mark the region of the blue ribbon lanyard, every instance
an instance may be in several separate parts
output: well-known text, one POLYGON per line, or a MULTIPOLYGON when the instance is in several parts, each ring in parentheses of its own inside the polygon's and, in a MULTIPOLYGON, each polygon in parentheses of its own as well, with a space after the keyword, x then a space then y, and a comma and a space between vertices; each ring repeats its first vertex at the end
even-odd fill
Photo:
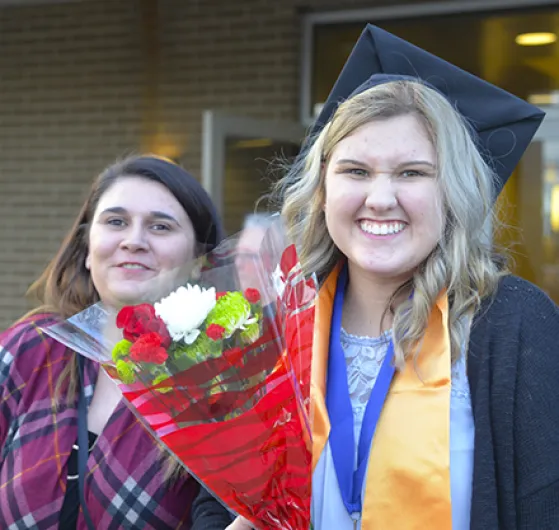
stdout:
POLYGON ((354 520, 359 519, 362 511, 362 491, 371 445, 377 424, 393 378, 395 370, 392 361, 394 354, 394 346, 391 340, 386 354, 366 407, 359 439, 357 469, 355 469, 354 451, 355 443, 353 413, 349 392, 346 362, 340 338, 343 304, 348 278, 347 264, 342 270, 337 282, 331 325, 328 368, 326 403, 331 425, 329 442, 342 499, 349 514, 354 520))

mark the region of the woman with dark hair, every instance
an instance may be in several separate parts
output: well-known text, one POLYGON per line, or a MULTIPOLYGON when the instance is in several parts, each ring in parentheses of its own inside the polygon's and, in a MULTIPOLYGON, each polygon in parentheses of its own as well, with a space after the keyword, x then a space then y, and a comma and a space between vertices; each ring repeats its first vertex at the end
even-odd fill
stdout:
POLYGON ((168 457, 123 401, 119 390, 98 365, 80 356, 41 332, 40 328, 72 315, 99 301, 115 309, 161 296, 181 282, 184 265, 200 253, 213 249, 222 239, 222 228, 211 200, 196 179, 176 164, 156 156, 134 156, 111 165, 97 178, 73 226, 57 254, 31 290, 41 302, 41 306, 0 335, 0 520, 3 528, 51 529, 114 528, 189 528, 191 503, 198 490, 197 483, 168 457))

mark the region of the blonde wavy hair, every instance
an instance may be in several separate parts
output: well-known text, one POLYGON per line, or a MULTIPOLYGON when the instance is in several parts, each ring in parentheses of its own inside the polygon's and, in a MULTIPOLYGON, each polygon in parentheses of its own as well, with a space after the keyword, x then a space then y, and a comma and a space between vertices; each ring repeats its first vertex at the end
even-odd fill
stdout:
POLYGON ((438 179, 446 217, 445 231, 437 246, 415 272, 412 279, 394 293, 386 310, 393 313, 393 332, 396 366, 402 367, 408 357, 416 354, 426 329, 430 313, 443 289, 447 289, 449 301, 449 325, 452 360, 457 361, 468 335, 468 327, 463 325, 463 316, 473 314, 479 307, 481 300, 495 292, 499 279, 506 271, 494 258, 486 223, 491 217, 495 228, 497 221, 493 208, 495 174, 483 159, 475 144, 468 124, 443 95, 419 81, 398 80, 373 87, 351 98, 340 105, 332 118, 276 187, 276 192, 283 204, 282 211, 290 235, 297 243, 305 272, 315 272, 321 280, 325 279, 342 256, 329 235, 324 214, 326 168, 333 150, 340 141, 368 122, 411 114, 419 119, 433 143, 437 157, 438 179), (394 303, 399 294, 413 288, 414 297, 394 307, 394 303))

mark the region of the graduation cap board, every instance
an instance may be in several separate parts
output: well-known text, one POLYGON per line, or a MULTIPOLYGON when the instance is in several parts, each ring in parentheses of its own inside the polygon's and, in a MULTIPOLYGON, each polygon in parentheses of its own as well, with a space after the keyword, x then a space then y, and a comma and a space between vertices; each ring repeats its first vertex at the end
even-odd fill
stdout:
POLYGON ((374 86, 401 79, 419 79, 445 96, 456 110, 466 118, 477 134, 476 143, 481 154, 497 174, 495 197, 499 194, 525 151, 545 116, 542 110, 503 90, 375 26, 368 24, 354 47, 313 128, 312 135, 318 132, 330 119, 341 102, 374 86))

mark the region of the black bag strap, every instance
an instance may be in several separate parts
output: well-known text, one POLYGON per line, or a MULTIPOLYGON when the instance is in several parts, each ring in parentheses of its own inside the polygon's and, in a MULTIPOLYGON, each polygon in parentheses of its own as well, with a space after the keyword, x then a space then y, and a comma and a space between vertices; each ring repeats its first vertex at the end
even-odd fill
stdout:
POLYGON ((87 462, 89 454, 89 446, 87 422, 87 407, 85 394, 84 369, 84 358, 79 354, 77 354, 78 360, 78 366, 80 385, 78 401, 78 481, 80 502, 86 523, 89 530, 95 530, 90 514, 85 501, 85 495, 84 490, 85 478, 87 467, 87 462))

